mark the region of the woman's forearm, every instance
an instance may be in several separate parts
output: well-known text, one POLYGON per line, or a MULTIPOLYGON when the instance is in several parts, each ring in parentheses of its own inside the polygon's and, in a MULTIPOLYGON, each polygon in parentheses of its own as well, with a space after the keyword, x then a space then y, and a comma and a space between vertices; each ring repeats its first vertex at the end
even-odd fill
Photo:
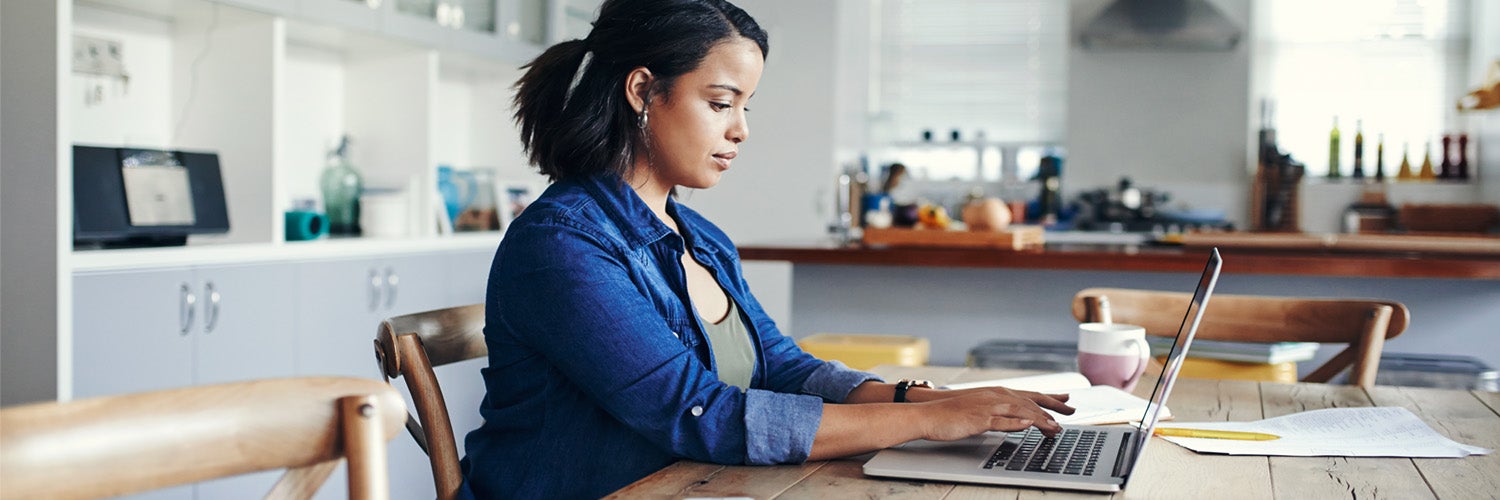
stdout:
POLYGON ((924 430, 919 423, 922 409, 916 405, 889 403, 885 404, 824 404, 822 418, 816 433, 809 460, 824 460, 854 455, 886 448, 924 437, 924 430))
MULTIPOLYGON (((895 384, 866 381, 849 392, 844 401, 847 404, 882 403, 894 402, 895 384)), ((914 402, 931 401, 938 391, 919 387, 910 389, 907 394, 907 400, 914 402)))

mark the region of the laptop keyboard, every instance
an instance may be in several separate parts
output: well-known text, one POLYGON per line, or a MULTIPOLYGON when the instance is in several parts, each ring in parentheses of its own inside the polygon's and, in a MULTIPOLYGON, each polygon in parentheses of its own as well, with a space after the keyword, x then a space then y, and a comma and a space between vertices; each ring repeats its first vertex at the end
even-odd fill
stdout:
POLYGON ((1094 472, 1107 434, 1099 431, 1068 429, 1055 436, 1047 437, 1033 427, 1018 441, 1007 439, 984 464, 984 468, 989 469, 1000 467, 1006 470, 1080 475, 1089 475, 1094 472))

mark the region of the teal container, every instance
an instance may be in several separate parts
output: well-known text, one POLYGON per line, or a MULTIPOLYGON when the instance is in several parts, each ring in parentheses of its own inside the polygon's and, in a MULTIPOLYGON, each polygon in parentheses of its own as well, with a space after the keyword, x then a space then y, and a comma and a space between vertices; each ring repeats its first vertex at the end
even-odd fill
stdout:
POLYGON ((285 216, 285 241, 302 241, 316 239, 327 233, 329 229, 327 219, 323 214, 310 211, 286 211, 285 216))

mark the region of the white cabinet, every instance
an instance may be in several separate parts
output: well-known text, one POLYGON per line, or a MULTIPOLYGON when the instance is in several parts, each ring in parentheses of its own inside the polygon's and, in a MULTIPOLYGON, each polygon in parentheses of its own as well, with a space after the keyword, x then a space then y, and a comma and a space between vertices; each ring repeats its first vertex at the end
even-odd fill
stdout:
MULTIPOLYGON (((372 349, 378 323, 386 317, 483 301, 493 248, 486 248, 339 259, 314 259, 247 265, 201 265, 133 270, 82 271, 74 276, 74 340, 72 370, 74 398, 83 398, 243 380, 302 375, 380 377, 372 349)), ((479 371, 487 361, 480 359, 438 368, 460 447, 465 433, 479 425, 478 405, 484 393, 479 371)), ((404 432, 390 442, 389 457, 392 498, 430 498, 433 488, 427 457, 404 432)), ((267 492, 280 474, 279 470, 147 493, 139 499, 245 498, 267 492)), ((319 492, 318 498, 346 498, 342 466, 319 492)))
POLYGON ((311 261, 296 264, 297 285, 293 293, 301 306, 297 311, 297 372, 301 375, 331 375, 376 378, 380 376, 373 353, 373 341, 379 322, 387 317, 448 306, 447 267, 442 258, 398 257, 394 258, 338 261, 311 261))
POLYGON ((74 279, 73 395, 78 398, 138 392, 191 385, 218 383, 293 375, 294 303, 285 290, 292 282, 292 269, 284 265, 253 265, 79 274, 74 279))
MULTIPOLYGON (((75 399, 196 385, 289 376, 293 374, 294 302, 284 291, 292 282, 292 268, 285 265, 258 265, 250 266, 218 266, 81 274, 74 277, 73 391, 75 399)), ((277 470, 150 492, 133 498, 173 499, 242 497, 247 492, 267 492, 281 474, 277 470)))
POLYGON ((385 9, 384 5, 394 0, 299 0, 296 12, 297 16, 311 22, 370 31, 379 30, 381 15, 385 9))
MULTIPOLYGON (((295 294, 298 298, 298 374, 303 375, 335 375, 377 378, 381 376, 374 356, 373 343, 379 322, 387 317, 456 305, 449 301, 448 257, 447 253, 435 256, 304 262, 296 265, 298 281, 295 294)), ((427 457, 404 431, 389 443, 391 498, 430 498, 434 489, 427 457)), ((331 480, 318 493, 318 498, 346 498, 346 484, 331 480)), ((333 477, 342 477, 344 470, 341 465, 333 477)))

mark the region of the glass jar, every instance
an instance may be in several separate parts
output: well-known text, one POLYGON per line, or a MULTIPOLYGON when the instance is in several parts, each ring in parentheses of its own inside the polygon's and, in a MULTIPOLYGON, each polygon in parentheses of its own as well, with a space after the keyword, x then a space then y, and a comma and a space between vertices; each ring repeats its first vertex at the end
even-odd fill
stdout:
POLYGON ((360 234, 359 219, 359 197, 363 189, 362 178, 359 173, 348 160, 348 149, 349 139, 345 136, 336 150, 330 153, 327 164, 320 178, 320 182, 328 224, 329 234, 347 236, 360 234))

